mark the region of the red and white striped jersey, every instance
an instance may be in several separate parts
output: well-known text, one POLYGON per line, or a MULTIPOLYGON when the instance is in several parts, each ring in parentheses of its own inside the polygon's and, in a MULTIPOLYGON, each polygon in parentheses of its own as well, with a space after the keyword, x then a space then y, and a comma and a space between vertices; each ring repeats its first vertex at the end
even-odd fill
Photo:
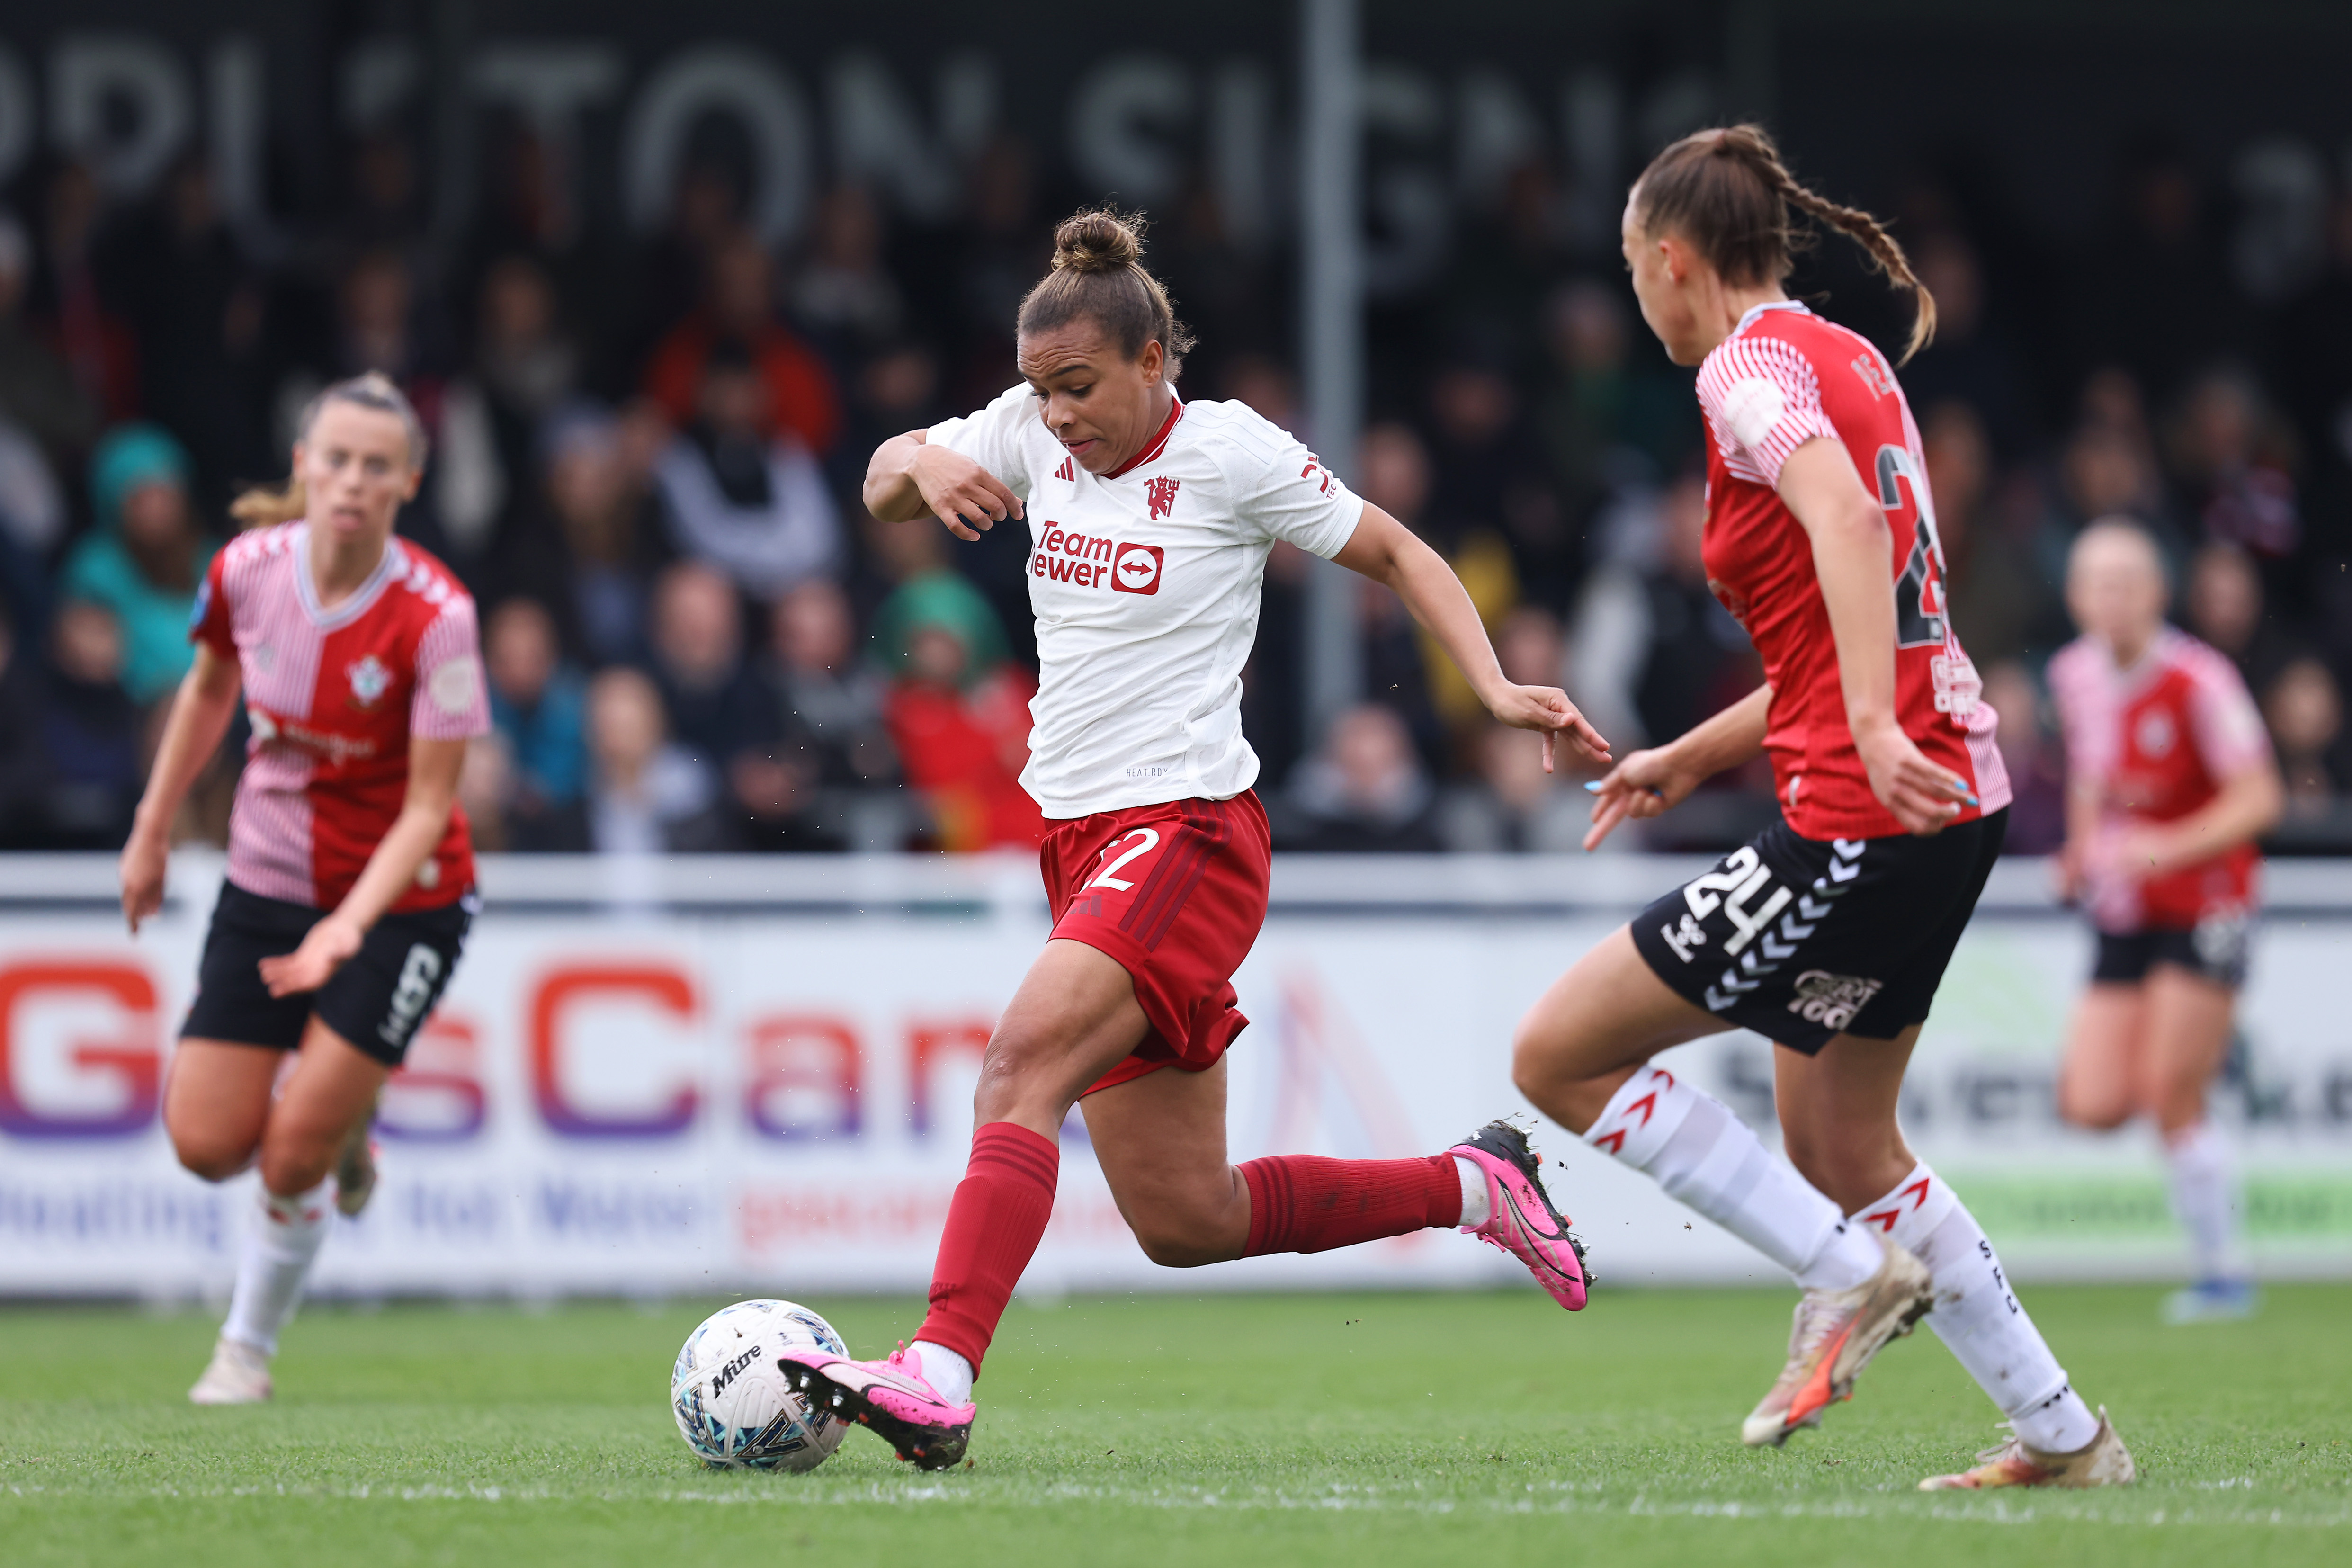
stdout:
POLYGON ((1885 508, 1892 535, 1890 569, 1896 598, 1896 721, 1928 758, 1969 781, 1981 805, 1961 811, 1963 822, 2009 805, 2011 785, 1995 742, 1996 713, 1980 700, 1981 684, 1946 614, 1944 568, 1919 435, 1890 365, 1868 339, 1818 318, 1800 303, 1782 300, 1752 308, 1700 365, 1696 390, 1709 432, 1708 510, 1702 552, 1713 592, 1750 633, 1772 690, 1766 741, 1780 804, 1790 828, 1808 839, 1891 837, 1906 830, 1873 794, 1847 721, 1837 654, 1807 534, 1775 490, 1783 462, 1801 445, 1819 437, 1842 441, 1866 490, 1885 508))
MULTIPOLYGON (((2098 792, 2101 837, 2116 837, 2135 824, 2170 822, 2209 805, 2227 781, 2268 762, 2272 749, 2258 710, 2236 668, 2219 651, 2167 626, 2129 668, 2118 669, 2105 643, 2084 636, 2053 655, 2046 674, 2063 726, 2071 777, 2098 792)), ((2250 909, 2255 901, 2260 855, 2250 842, 2207 861, 2153 879, 2095 876, 2085 896, 2094 922, 2102 930, 2122 935, 2144 929, 2192 930, 2209 915, 2250 909)))
MULTIPOLYGON (((406 796, 410 738, 467 739, 488 732, 489 721, 473 600, 444 565, 413 544, 388 539, 382 563, 358 591, 330 609, 320 607, 309 563, 309 524, 299 521, 241 534, 215 555, 197 596, 190 636, 239 664, 252 731, 231 820, 227 876, 253 894, 321 909, 340 904, 397 816, 406 796)), ((470 835, 462 809, 453 809, 448 830, 394 911, 438 908, 464 897, 475 879, 470 835)))

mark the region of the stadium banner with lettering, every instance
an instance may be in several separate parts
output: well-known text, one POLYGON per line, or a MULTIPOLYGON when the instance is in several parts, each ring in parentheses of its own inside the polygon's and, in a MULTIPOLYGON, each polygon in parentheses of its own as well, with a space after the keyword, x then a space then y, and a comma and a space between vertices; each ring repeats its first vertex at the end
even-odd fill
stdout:
MULTIPOLYGON (((1081 29, 1040 0, 827 6, 512 0, 352 8, 278 0, 14 0, 0 11, 0 193, 31 208, 30 180, 49 158, 81 161, 117 200, 145 200, 184 155, 205 159, 220 208, 255 255, 298 255, 304 224, 347 207, 352 146, 388 131, 418 151, 437 233, 445 243, 519 170, 509 137, 527 130, 551 228, 612 239, 654 233, 670 220, 677 172, 691 162, 730 169, 753 228, 779 247, 806 238, 828 185, 862 185, 942 256, 960 243, 967 174, 990 149, 1021 148, 1034 161, 1041 214, 1106 195, 1156 211, 1213 195, 1222 239, 1253 257, 1278 247, 1297 222, 1297 8, 1211 0, 1154 13, 1148 29, 1081 29)), ((2260 300, 2287 299, 2322 272, 2330 162, 2352 128, 2328 7, 2290 8, 2251 29, 2227 7, 2185 7, 2160 30, 2116 28, 2109 5, 2045 0, 2031 26, 1988 8, 1778 5, 1661 27, 1648 7, 1601 0, 1538 6, 1478 0, 1440 7, 1392 3, 1364 5, 1365 284, 1377 299, 1430 285, 1533 160, 1556 169, 1564 192, 1557 219, 1586 265, 1613 265, 1623 184, 1663 142, 1701 124, 1758 114, 1771 120, 1811 178, 1850 200, 1908 188, 1923 146, 1963 146, 2009 207, 2058 239, 2084 233, 2125 135, 2160 131, 2233 193, 2227 254, 2242 286, 2260 300), (1984 81, 2007 84, 1996 126, 1986 128, 1984 81), (2116 69, 2082 70, 2086 36, 2116 69)))
MULTIPOLYGON (((488 864, 488 900, 453 986, 382 1105, 383 1187, 362 1219, 341 1226, 320 1263, 320 1289, 350 1295, 919 1290, 965 1153, 978 1051, 1046 931, 1033 870, 1014 863, 914 860, 488 864)), ((1394 1156, 1433 1152, 1490 1117, 1527 1109, 1508 1079, 1509 1035, 1520 1012, 1580 952, 1690 867, 1623 856, 1583 861, 1284 861, 1272 919, 1236 983, 1254 1023, 1230 1056, 1232 1152, 1394 1156)), ((0 1294, 184 1297, 226 1290, 254 1178, 212 1187, 177 1168, 159 1119, 171 1042, 188 1000, 217 863, 177 861, 172 906, 134 942, 107 908, 108 863, 64 857, 12 861, 0 892, 0 1294)), ((1969 1198, 2021 1277, 2178 1277, 2189 1266, 2147 1131, 2095 1138, 2063 1128, 2052 1108, 2057 1043, 2089 958, 2085 933, 2039 893, 2037 866, 2008 864, 1957 957, 1911 1070, 1904 1119, 1916 1147, 1969 1198)), ((2352 1025, 2340 989, 2352 931, 2352 868, 2302 866, 2262 934, 2221 1118, 2243 1154, 2254 1256, 2267 1275, 2352 1275, 2352 1025)), ((1024 1290, 1507 1284, 1515 1268, 1463 1237, 1436 1232, 1345 1252, 1171 1271, 1149 1264, 1130 1239, 1076 1118, 1066 1133, 1060 1205, 1024 1290)), ((1604 1282, 1769 1280, 1769 1265, 1555 1126, 1537 1138, 1604 1282)), ((1665 1058, 1770 1135, 1772 1047, 1744 1033, 1694 1043, 1665 1058)))

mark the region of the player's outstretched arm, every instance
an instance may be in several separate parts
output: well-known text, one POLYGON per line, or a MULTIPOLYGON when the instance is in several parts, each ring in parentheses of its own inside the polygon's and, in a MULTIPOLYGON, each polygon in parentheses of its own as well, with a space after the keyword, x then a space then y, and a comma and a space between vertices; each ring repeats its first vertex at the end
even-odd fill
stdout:
POLYGON ((1581 844, 1587 851, 1596 848, 1622 820, 1654 818, 1678 804, 1706 778, 1748 762, 1762 751, 1772 689, 1768 684, 1705 721, 1665 746, 1637 751, 1625 757, 1603 778, 1586 786, 1595 796, 1591 826, 1581 844))
POLYGON ((234 714, 242 683, 238 666, 200 641, 194 647, 194 662, 176 692, 152 767, 121 858, 121 903, 131 931, 162 906, 172 825, 188 788, 219 747, 234 714))
POLYGON ((2260 837, 2276 825, 2284 811, 2285 791, 2276 763, 2267 756, 2225 779, 2216 795, 2203 806, 2183 817, 2161 824, 2141 824, 2124 835, 2113 849, 2115 873, 2137 880, 2163 875, 2214 858, 2260 837))
POLYGON ((917 430, 890 438, 875 450, 863 488, 863 500, 871 514, 885 521, 906 521, 930 512, 959 538, 974 542, 997 521, 1025 517, 1023 501, 1012 489, 971 458, 950 448, 929 443, 926 431, 917 430))
POLYGON ((1391 588, 1455 663, 1489 711, 1503 723, 1543 734, 1543 766, 1552 772, 1555 736, 1563 740, 1580 754, 1597 763, 1611 761, 1608 743, 1557 688, 1517 686, 1507 679, 1467 592, 1444 559, 1392 516, 1367 502, 1350 539, 1334 558, 1341 565, 1391 588))
POLYGON ((1801 445, 1782 464, 1778 492, 1811 539, 1816 573, 1833 633, 1848 722, 1874 795, 1909 832, 1921 836, 1936 833, 1975 799, 1965 780, 1929 761, 1901 728, 1895 713, 1895 627, 1891 540, 1884 510, 1864 486, 1842 441, 1817 437, 1801 445))
POLYGON ((353 886, 338 908, 317 922, 292 953, 260 959, 260 974, 273 997, 306 993, 322 986, 341 964, 358 952, 365 933, 404 892, 446 834, 456 801, 457 781, 468 741, 412 737, 407 790, 401 811, 371 856, 353 886))

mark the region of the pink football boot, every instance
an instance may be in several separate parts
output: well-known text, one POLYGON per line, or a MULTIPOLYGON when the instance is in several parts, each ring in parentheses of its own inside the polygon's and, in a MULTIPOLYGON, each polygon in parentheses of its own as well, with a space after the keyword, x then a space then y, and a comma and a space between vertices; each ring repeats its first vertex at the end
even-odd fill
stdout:
POLYGON ((952 1405, 944 1400, 924 1376, 919 1357, 903 1345, 884 1361, 860 1362, 812 1346, 786 1349, 778 1363, 790 1386, 816 1409, 829 1409, 842 1419, 866 1425, 892 1445, 898 1457, 927 1471, 950 1468, 963 1458, 976 1410, 975 1404, 952 1405))
POLYGON ((1589 1279, 1583 1265, 1583 1244, 1568 1230, 1570 1220, 1553 1206, 1540 1180, 1540 1163, 1523 1132, 1505 1121, 1496 1121, 1445 1152, 1471 1163, 1486 1173, 1490 1215, 1483 1226, 1465 1228, 1482 1241, 1510 1253, 1525 1265, 1543 1287, 1566 1310, 1580 1310, 1586 1305, 1589 1279))

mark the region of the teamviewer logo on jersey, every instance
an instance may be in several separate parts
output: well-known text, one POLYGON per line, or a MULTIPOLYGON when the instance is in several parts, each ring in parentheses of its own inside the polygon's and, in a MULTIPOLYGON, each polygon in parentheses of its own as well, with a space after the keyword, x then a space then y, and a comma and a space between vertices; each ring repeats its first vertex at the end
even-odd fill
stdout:
POLYGON ((1149 544, 1129 543, 1118 546, 1111 576, 1112 585, 1116 591, 1146 595, 1155 595, 1160 584, 1163 563, 1162 547, 1149 544))

